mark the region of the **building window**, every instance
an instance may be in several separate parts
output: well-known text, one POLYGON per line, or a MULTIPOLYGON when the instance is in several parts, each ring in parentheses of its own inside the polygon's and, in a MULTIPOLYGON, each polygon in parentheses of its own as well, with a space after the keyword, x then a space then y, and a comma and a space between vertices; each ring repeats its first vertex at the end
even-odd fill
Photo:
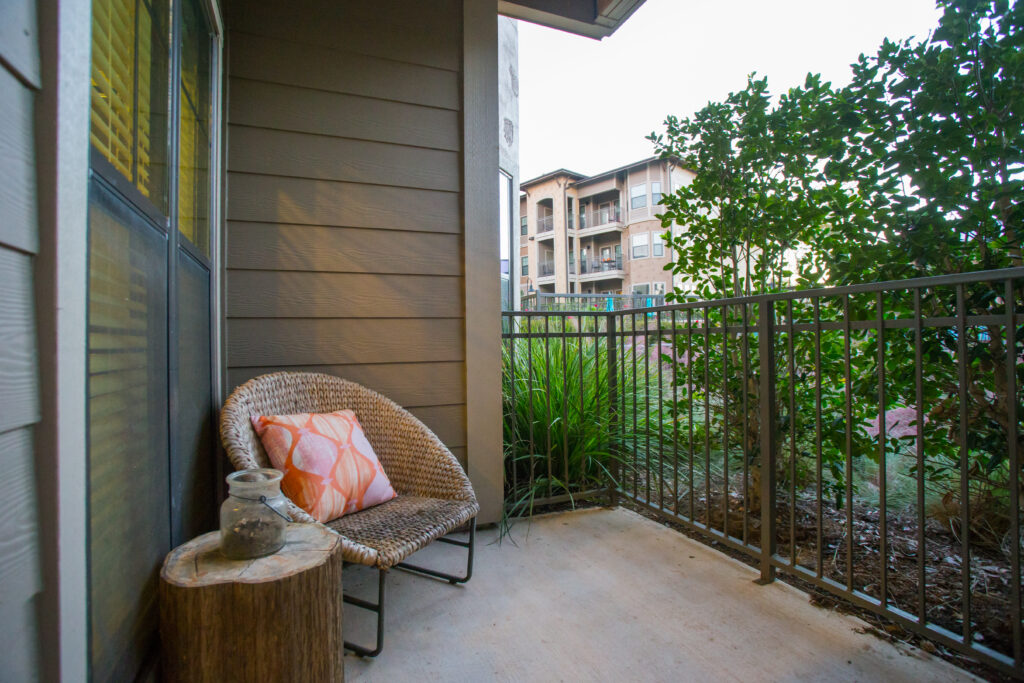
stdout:
POLYGON ((599 206, 599 215, 598 224, 602 225, 606 224, 610 222, 611 212, 611 203, 604 203, 599 206))
POLYGON ((649 256, 649 236, 647 232, 636 234, 631 236, 632 252, 632 258, 634 259, 645 258, 649 256))
POLYGON ((652 237, 652 255, 656 257, 660 257, 664 256, 665 248, 665 244, 662 235, 655 232, 652 237))
POLYGON ((633 294, 642 295, 646 295, 650 294, 650 286, 647 282, 642 284, 634 284, 632 288, 633 294))
POLYGON ((587 213, 588 205, 585 203, 580 203, 579 212, 579 229, 585 229, 587 226, 587 213))
POLYGON ((632 186, 630 192, 630 209, 636 209, 646 207, 646 184, 639 184, 641 185, 632 186))
POLYGON ((652 293, 656 295, 664 295, 666 291, 666 283, 662 282, 656 282, 652 284, 652 293))
MULTIPOLYGON (((169 1, 162 0, 142 4, 97 0, 93 11, 91 81, 92 85, 90 141, 92 146, 152 207, 154 214, 169 216, 168 149, 168 91, 172 52, 167 41, 171 14, 169 1)), ((107 169, 102 174, 109 180, 115 180, 107 169)))
POLYGON ((574 207, 573 200, 571 197, 566 199, 567 213, 567 226, 570 230, 574 228, 574 207))
POLYGON ((204 256, 210 257, 209 207, 210 203, 210 165, 212 132, 211 108, 212 42, 209 24, 200 2, 183 3, 180 76, 180 118, 178 196, 178 227, 181 235, 197 247, 204 256))
POLYGON ((520 217, 520 235, 527 235, 528 229, 528 217, 524 215, 520 217))
POLYGON ((528 261, 528 256, 521 256, 521 276, 528 276, 529 272, 528 261))
POLYGON ((651 197, 652 205, 656 205, 660 203, 662 197, 661 186, 661 181, 651 182, 651 197))

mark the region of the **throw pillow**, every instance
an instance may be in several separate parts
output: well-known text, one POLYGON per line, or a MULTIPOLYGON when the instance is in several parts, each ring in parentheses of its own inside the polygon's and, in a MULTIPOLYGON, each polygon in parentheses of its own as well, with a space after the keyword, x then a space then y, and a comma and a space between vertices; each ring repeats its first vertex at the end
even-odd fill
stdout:
POLYGON ((303 414, 272 416, 251 416, 252 423, 269 457, 273 467, 283 472, 281 489, 291 500, 321 523, 391 500, 397 495, 352 410, 342 410, 326 414, 303 414))

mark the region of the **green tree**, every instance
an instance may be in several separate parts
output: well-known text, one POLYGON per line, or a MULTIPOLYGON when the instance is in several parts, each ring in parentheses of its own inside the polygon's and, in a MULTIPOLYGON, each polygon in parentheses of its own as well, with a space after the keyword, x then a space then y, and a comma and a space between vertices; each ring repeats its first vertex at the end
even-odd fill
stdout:
MULTIPOLYGON (((670 243, 678 255, 671 266, 704 298, 985 270, 1021 265, 1024 174, 1024 3, 1005 0, 938 0, 942 14, 938 27, 927 38, 884 42, 874 56, 861 55, 852 68, 850 84, 837 89, 814 74, 772 102, 765 78, 749 77, 746 88, 684 119, 668 116, 663 133, 648 136, 662 157, 678 159, 696 173, 694 180, 664 199, 663 226, 686 226, 670 243)), ((1007 351, 1004 325, 997 322, 968 326, 961 340, 954 326, 927 327, 922 339, 925 386, 918 402, 913 334, 900 330, 850 335, 850 386, 835 390, 847 371, 845 337, 823 332, 820 373, 812 336, 782 333, 776 338, 781 406, 794 397, 795 411, 780 408, 780 432, 791 450, 806 455, 822 443, 839 485, 849 437, 853 441, 851 457, 876 456, 880 445, 844 419, 848 391, 856 425, 884 409, 921 403, 941 437, 929 441, 929 473, 933 477, 960 470, 989 483, 1005 481, 1011 402, 1019 407, 1019 396, 1007 397, 1007 372, 1015 367, 1018 387, 1024 382, 1024 366, 1018 365, 1024 328, 1016 330, 1017 347, 1007 351), (960 403, 957 361, 966 363, 969 462, 961 462, 958 442, 960 403), (822 398, 823 427, 814 418, 818 374, 830 380, 822 398), (885 372, 885 399, 877 394, 880 370, 885 372), (886 367, 878 368, 876 349, 883 345, 886 367), (790 343, 799 362, 787 364, 790 343)), ((853 318, 910 317, 918 304, 926 317, 955 317, 961 295, 968 315, 992 315, 1020 305, 1020 292, 982 283, 964 288, 936 287, 923 290, 917 303, 912 292, 882 297, 823 298, 816 313, 807 299, 775 315, 796 320, 853 318)), ((686 399, 733 405, 756 390, 749 380, 701 382, 705 368, 741 367, 739 336, 723 331, 726 341, 688 359, 699 367, 686 399)), ((743 432, 722 417, 721 431, 751 462, 756 458, 757 424, 743 432)), ((729 308, 709 308, 704 325, 714 326, 730 317, 729 308)))

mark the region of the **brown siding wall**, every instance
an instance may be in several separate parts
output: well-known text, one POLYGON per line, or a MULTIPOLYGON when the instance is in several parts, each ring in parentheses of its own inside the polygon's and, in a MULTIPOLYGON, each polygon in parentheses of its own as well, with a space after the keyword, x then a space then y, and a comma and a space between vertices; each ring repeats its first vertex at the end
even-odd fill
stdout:
POLYGON ((228 391, 255 375, 282 369, 321 371, 358 381, 393 398, 422 419, 464 462, 466 442, 465 319, 461 174, 461 1, 420 3, 392 0, 370 3, 305 0, 289 3, 258 0, 230 3, 227 9, 228 134, 227 181, 226 290, 228 391))
POLYGON ((36 42, 35 5, 31 0, 0 5, 0 179, 0 280, 3 284, 3 294, 0 298, 0 472, 0 500, 4 501, 6 513, 0 516, 0 639, 5 649, 0 661, 0 680, 32 681, 39 676, 37 611, 41 592, 39 521, 34 448, 34 427, 40 420, 34 277, 39 231, 34 119, 39 79, 39 54, 36 42))

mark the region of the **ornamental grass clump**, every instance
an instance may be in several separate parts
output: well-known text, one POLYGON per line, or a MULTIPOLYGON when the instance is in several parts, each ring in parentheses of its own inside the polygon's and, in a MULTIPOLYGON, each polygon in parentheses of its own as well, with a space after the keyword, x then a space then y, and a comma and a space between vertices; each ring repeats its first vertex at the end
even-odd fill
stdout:
POLYGON ((571 331, 559 338, 514 339, 505 345, 503 352, 504 448, 507 515, 511 517, 531 515, 538 500, 564 495, 573 505, 581 493, 608 489, 621 479, 635 457, 635 446, 647 436, 657 434, 659 420, 667 418, 657 410, 649 388, 640 382, 634 391, 633 370, 629 365, 620 366, 615 376, 616 391, 613 405, 609 380, 608 351, 603 341, 571 336, 576 333, 571 331), (618 419, 617 415, 633 415, 635 405, 641 418, 636 422, 618 419))

